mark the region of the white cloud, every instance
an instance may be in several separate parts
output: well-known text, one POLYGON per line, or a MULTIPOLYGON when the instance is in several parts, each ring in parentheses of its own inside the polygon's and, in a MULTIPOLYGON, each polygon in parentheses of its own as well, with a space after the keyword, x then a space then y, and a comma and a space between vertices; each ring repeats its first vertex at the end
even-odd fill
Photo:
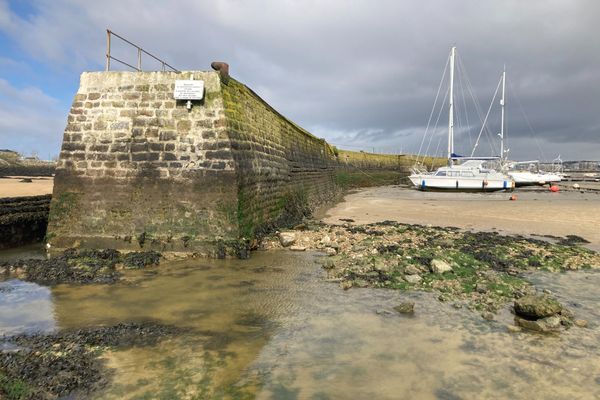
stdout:
POLYGON ((43 157, 53 156, 58 154, 62 132, 66 123, 64 113, 57 100, 46 94, 38 88, 33 87, 17 88, 5 80, 0 79, 0 148, 9 148, 25 153, 36 151, 43 157))
MULTIPOLYGON (((100 2, 69 0, 38 0, 32 3, 37 12, 24 18, 9 14, 6 1, 0 0, 0 28, 18 42, 25 51, 44 62, 71 70, 75 76, 83 69, 102 69, 104 64, 105 29, 109 27, 181 69, 207 69, 212 60, 230 62, 232 74, 253 88, 282 113, 304 127, 320 126, 346 135, 329 134, 354 145, 360 139, 369 147, 375 142, 394 147, 406 146, 407 137, 394 134, 404 130, 423 132, 449 47, 456 44, 467 68, 477 97, 484 103, 488 102, 503 64, 507 63, 511 85, 517 92, 533 126, 540 131, 545 144, 568 149, 562 153, 579 158, 581 148, 600 155, 599 120, 595 99, 600 91, 600 77, 595 70, 600 63, 600 41, 594 39, 600 34, 595 19, 600 13, 600 3, 595 0, 478 2, 469 0, 444 1, 340 0, 267 0, 245 1, 233 0, 161 2, 110 0, 100 2), (352 132, 378 132, 368 135, 353 136, 352 132)), ((515 136, 528 135, 528 129, 513 99, 509 98, 509 127, 515 136)), ((135 63, 135 52, 114 41, 113 53, 135 63)), ((538 151, 531 146, 522 151, 538 151)))

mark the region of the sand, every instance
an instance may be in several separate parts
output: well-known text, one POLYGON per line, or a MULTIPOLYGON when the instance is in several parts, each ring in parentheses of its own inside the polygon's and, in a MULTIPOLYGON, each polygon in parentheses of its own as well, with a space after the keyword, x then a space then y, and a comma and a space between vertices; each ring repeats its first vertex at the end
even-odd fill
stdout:
POLYGON ((580 236, 591 242, 590 247, 600 251, 600 193, 581 193, 577 191, 562 191, 554 194, 544 189, 518 189, 513 193, 500 192, 496 193, 454 193, 422 192, 409 188, 398 186, 385 186, 360 190, 346 196, 344 201, 329 210, 323 220, 328 223, 339 224, 341 219, 353 219, 358 224, 369 223, 388 220, 414 224, 431 224, 437 226, 453 226, 465 229, 482 230, 494 230, 508 234, 565 236, 572 234, 580 236), (516 201, 508 201, 512 193, 518 196, 516 201))
POLYGON ((11 197, 29 196, 51 194, 53 189, 53 177, 2 177, 0 180, 0 198, 11 197), (19 182, 24 178, 28 178, 32 180, 32 183, 19 182))

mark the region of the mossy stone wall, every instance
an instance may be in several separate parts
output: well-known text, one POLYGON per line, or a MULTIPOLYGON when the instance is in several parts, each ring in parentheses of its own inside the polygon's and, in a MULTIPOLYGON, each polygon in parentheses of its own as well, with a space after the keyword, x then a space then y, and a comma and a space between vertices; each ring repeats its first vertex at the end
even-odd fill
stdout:
POLYGON ((52 248, 87 247, 194 252, 210 256, 234 253, 240 255, 253 239, 276 226, 293 222, 319 205, 334 199, 340 193, 339 174, 357 171, 383 172, 393 178, 407 173, 401 157, 339 151, 282 116, 248 87, 231 78, 223 82, 217 72, 106 72, 84 73, 69 114, 57 169, 47 237, 52 248), (186 110, 185 102, 172 99, 175 80, 193 78, 205 81, 205 100, 195 101, 191 110, 186 110))

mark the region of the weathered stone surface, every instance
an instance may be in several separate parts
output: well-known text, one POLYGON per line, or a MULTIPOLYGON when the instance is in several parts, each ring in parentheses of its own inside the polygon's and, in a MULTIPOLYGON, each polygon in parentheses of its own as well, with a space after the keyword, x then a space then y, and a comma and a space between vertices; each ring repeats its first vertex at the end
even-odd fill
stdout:
POLYGON ((335 256, 337 253, 336 249, 329 247, 328 246, 325 250, 326 254, 329 256, 335 256))
POLYGON ((286 247, 290 246, 296 242, 296 234, 293 232, 280 232, 278 236, 280 242, 282 246, 286 247))
POLYGON ((402 314, 414 314, 414 309, 415 303, 411 301, 406 301, 408 302, 403 302, 396 306, 394 308, 395 311, 402 314))
POLYGON ((410 265, 406 266, 404 270, 407 275, 417 275, 421 273, 421 270, 417 267, 415 265, 409 264, 410 265))
POLYGON ((223 247, 239 248, 234 242, 262 236, 274 227, 296 223, 317 207, 336 197, 339 192, 335 177, 338 171, 355 173, 356 169, 366 170, 407 171, 399 157, 341 152, 286 119, 246 86, 232 79, 224 83, 216 72, 109 72, 82 73, 80 86, 70 111, 57 169, 48 232, 52 247, 110 247, 120 249, 139 249, 139 243, 122 238, 146 236, 143 246, 164 252, 179 251, 221 255, 223 247), (185 102, 173 100, 174 80, 193 78, 205 82, 205 98, 187 111, 185 102))
POLYGON ((407 282, 413 284, 417 284, 421 282, 422 282, 423 278, 419 275, 415 275, 417 274, 413 275, 406 275, 402 278, 407 282))
POLYGON ((430 268, 431 272, 436 273, 441 273, 448 272, 452 271, 452 267, 446 262, 442 260, 438 259, 433 259, 430 264, 430 268))
POLYGON ((578 327, 580 327, 584 328, 588 326, 588 321, 584 319, 576 319, 572 322, 578 327))
POLYGON ((516 316, 515 319, 515 323, 519 326, 523 328, 531 331, 547 333, 548 332, 554 332, 560 330, 561 328, 560 318, 556 316, 549 317, 536 320, 530 320, 516 316))
POLYGON ((559 314, 563 308, 561 304, 555 299, 547 295, 527 295, 515 300, 514 305, 515 313, 520 316, 530 319, 539 319, 559 314))
POLYGON ((306 251, 307 248, 304 246, 297 245, 293 245, 289 247, 290 250, 295 251, 306 251))

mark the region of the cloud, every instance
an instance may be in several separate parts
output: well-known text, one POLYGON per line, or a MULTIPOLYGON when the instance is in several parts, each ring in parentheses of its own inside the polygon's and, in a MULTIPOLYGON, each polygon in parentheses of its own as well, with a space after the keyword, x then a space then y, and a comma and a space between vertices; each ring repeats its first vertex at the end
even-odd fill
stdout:
POLYGON ((65 124, 64 113, 57 100, 49 96, 39 89, 34 87, 17 88, 0 78, 0 147, 13 149, 28 154, 35 150, 41 157, 45 158, 57 155, 65 124))
MULTIPOLYGON (((245 1, 233 0, 160 2, 109 0, 101 2, 84 2, 72 0, 38 0, 33 3, 34 13, 24 17, 11 11, 0 0, 0 29, 13 38, 31 57, 72 71, 74 77, 83 69, 102 69, 104 64, 105 28, 110 28, 166 60, 179 69, 207 69, 212 60, 230 62, 232 74, 252 87, 284 115, 324 137, 351 146, 403 148, 417 148, 423 134, 450 46, 457 45, 476 99, 487 109, 503 65, 507 64, 509 80, 507 105, 509 136, 514 141, 513 156, 525 158, 539 157, 529 126, 533 127, 541 147, 560 151, 564 158, 597 157, 600 152, 600 117, 596 110, 600 79, 596 69, 600 62, 600 44, 596 19, 600 12, 600 3, 594 0, 481 2, 468 0, 444 1, 425 1, 267 0, 245 1)), ((135 53, 115 41, 113 53, 135 63, 135 53)), ((471 137, 479 131, 477 114, 470 110, 471 137)), ((499 118, 495 109, 490 119, 490 131, 497 132, 499 118)), ((468 133, 456 143, 470 152, 468 133)))

